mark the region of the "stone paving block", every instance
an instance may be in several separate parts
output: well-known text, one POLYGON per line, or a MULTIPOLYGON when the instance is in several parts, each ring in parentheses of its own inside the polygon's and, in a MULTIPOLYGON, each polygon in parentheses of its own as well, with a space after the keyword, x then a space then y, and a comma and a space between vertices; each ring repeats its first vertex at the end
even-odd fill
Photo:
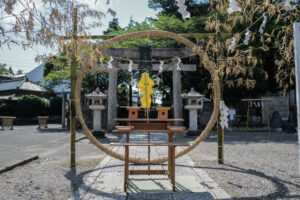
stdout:
POLYGON ((207 190, 206 188, 202 186, 199 182, 199 180, 197 180, 195 176, 177 176, 176 179, 176 192, 206 192, 207 190))
POLYGON ((174 193, 173 196, 173 200, 201 200, 199 199, 204 200, 214 200, 215 198, 208 192, 199 192, 195 193, 174 193))
POLYGON ((173 200, 172 195, 170 194, 160 194, 156 193, 152 194, 142 194, 138 193, 140 194, 129 194, 128 196, 128 200, 173 200))
POLYGON ((123 186, 124 178, 124 177, 114 173, 115 174, 108 174, 105 176, 98 179, 91 187, 91 189, 101 191, 99 192, 108 193, 122 193, 124 190, 123 186))
POLYGON ((136 176, 131 176, 128 183, 128 187, 127 192, 130 193, 173 193, 168 177, 164 175, 150 175, 152 176, 144 175, 134 175, 136 176))
POLYGON ((91 190, 91 191, 81 198, 79 199, 82 200, 125 200, 127 199, 126 194, 126 193, 115 194, 105 193, 104 193, 100 191, 95 191, 91 190))

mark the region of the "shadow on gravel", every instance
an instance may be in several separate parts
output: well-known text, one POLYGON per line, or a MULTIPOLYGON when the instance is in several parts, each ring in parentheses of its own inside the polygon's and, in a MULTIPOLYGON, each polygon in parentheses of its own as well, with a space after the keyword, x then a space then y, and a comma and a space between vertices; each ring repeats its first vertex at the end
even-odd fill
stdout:
MULTIPOLYGON (((254 143, 266 143, 271 142, 287 144, 296 143, 298 142, 297 134, 289 134, 281 132, 225 132, 225 144, 230 144, 241 143, 245 144, 254 143)), ((198 137, 175 137, 174 139, 175 141, 186 142, 192 142, 198 137)), ((217 142, 217 134, 213 132, 208 137, 203 140, 206 142, 217 142)))
POLYGON ((57 128, 36 128, 36 130, 40 133, 65 133, 69 134, 69 131, 67 129, 57 128))
MULTIPOLYGON (((227 164, 223 165, 232 168, 230 169, 225 168, 199 167, 194 167, 197 168, 204 169, 217 170, 224 171, 228 171, 236 173, 242 173, 251 175, 256 176, 260 178, 263 178, 273 183, 274 187, 276 188, 276 192, 264 195, 264 196, 249 197, 235 198, 233 199, 242 200, 246 200, 268 199, 272 199, 283 198, 287 199, 291 198, 296 199, 300 199, 300 195, 288 195, 289 191, 287 187, 286 188, 286 184, 295 186, 300 188, 300 185, 294 184, 294 183, 283 180, 276 177, 269 176, 261 172, 255 170, 249 169, 245 169, 235 166, 227 164)), ((178 166, 184 167, 188 167, 190 166, 179 165, 178 166)), ((235 185, 237 187, 241 187, 243 186, 239 186, 235 185)))
MULTIPOLYGON (((262 196, 235 198, 233 199, 241 200, 272 199, 283 198, 287 199, 291 198, 292 199, 300 199, 300 195, 289 195, 289 191, 286 185, 292 185, 300 188, 300 185, 294 184, 294 183, 283 180, 276 177, 269 176, 257 170, 245 169, 232 165, 224 164, 224 166, 230 167, 230 169, 226 168, 218 167, 213 168, 211 167, 192 167, 194 168, 207 169, 224 171, 228 171, 236 173, 242 173, 251 175, 268 180, 268 181, 272 182, 275 188, 276 192, 270 193, 262 196)), ((100 197, 107 197, 111 198, 120 199, 124 198, 124 194, 116 194, 106 193, 93 188, 90 188, 89 185, 85 185, 84 180, 83 182, 83 177, 88 174, 95 171, 99 171, 103 170, 107 168, 111 168, 123 166, 124 165, 114 165, 101 168, 97 168, 90 170, 82 172, 83 173, 76 174, 76 168, 71 168, 69 172, 64 175, 70 182, 70 195, 76 199, 80 199, 84 197, 84 196, 80 198, 79 194, 77 191, 79 187, 85 190, 85 193, 92 193, 100 197)), ((190 168, 192 166, 184 165, 175 165, 182 167, 190 168)), ((242 187, 241 185, 236 187, 242 187)))

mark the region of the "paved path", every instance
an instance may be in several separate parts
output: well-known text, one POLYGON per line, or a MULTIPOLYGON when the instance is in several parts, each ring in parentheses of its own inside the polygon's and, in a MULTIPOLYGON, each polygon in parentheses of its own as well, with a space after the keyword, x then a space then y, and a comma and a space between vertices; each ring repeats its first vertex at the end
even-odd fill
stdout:
MULTIPOLYGON (((0 130, 0 169, 13 165, 27 159, 35 156, 44 157, 68 157, 69 153, 69 147, 70 135, 68 129, 62 129, 60 124, 48 124, 48 129, 38 129, 36 125, 14 126, 14 130, 0 130)), ((87 144, 83 146, 87 146, 87 150, 82 152, 87 153, 94 146, 87 144)), ((85 136, 81 133, 76 133, 77 139, 85 136)), ((95 153, 93 154, 99 153, 99 150, 95 153)))
MULTIPOLYGON (((190 157, 186 155, 176 159, 176 192, 172 191, 169 181, 166 175, 153 175, 149 176, 141 175, 129 176, 129 184, 127 193, 123 192, 124 169, 123 162, 108 156, 102 160, 98 167, 83 178, 83 183, 75 193, 74 199, 81 199, 88 200, 92 199, 113 200, 119 200, 131 199, 129 200, 156 199, 184 200, 193 199, 230 199, 230 196, 219 187, 205 172, 198 168, 196 168, 190 157)), ((130 150, 130 156, 147 158, 147 147, 132 147, 130 150)), ((155 158, 167 155, 167 147, 153 147, 151 150, 151 158, 155 158)), ((135 142, 146 141, 147 137, 146 134, 132 134, 130 140, 135 142)), ((166 141, 167 139, 166 135, 162 134, 156 134, 151 136, 151 141, 166 141)), ((151 169, 166 169, 168 165, 164 164, 160 165, 151 166, 151 169)), ((148 166, 140 165, 131 165, 130 168, 139 169, 146 169, 148 166)), ((114 147, 114 150, 123 154, 125 148, 121 147, 114 147)), ((125 138, 120 141, 123 142, 125 138)))

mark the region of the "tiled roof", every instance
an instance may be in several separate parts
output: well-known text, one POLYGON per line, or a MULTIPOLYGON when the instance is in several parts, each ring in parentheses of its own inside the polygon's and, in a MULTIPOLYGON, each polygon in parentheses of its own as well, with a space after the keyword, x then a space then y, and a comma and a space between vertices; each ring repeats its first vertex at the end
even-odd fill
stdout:
POLYGON ((24 83, 24 79, 18 79, 16 80, 9 80, 1 82, 0 83, 0 91, 13 90, 18 88, 16 87, 19 87, 22 83, 23 81, 24 83))
POLYGON ((43 76, 45 63, 42 63, 42 64, 38 66, 31 71, 26 74, 26 75, 30 81, 31 81, 35 83, 41 83, 43 80, 43 76))
POLYGON ((24 79, 11 80, 0 82, 0 91, 15 90, 17 89, 31 91, 36 91, 43 92, 47 90, 43 87, 32 82, 28 81, 28 79, 26 78, 24 79))

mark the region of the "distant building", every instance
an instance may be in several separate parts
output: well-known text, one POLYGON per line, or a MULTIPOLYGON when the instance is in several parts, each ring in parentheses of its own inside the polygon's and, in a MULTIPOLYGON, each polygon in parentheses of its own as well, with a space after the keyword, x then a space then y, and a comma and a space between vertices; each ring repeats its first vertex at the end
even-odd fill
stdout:
MULTIPOLYGON (((42 64, 38 66, 31 71, 26 74, 29 80, 35 83, 40 85, 43 84, 43 78, 45 63, 42 63, 42 64)), ((70 80, 65 80, 65 82, 63 84, 57 85, 53 88, 52 87, 53 92, 57 94, 61 94, 63 92, 69 94, 70 94, 71 90, 70 89, 70 80)))
POLYGON ((13 101, 24 95, 33 94, 39 96, 46 96, 51 95, 52 92, 49 91, 45 88, 39 85, 32 82, 25 76, 25 78, 14 79, 1 81, 0 84, 0 102, 13 100, 11 101, 13 101))
POLYGON ((20 74, 16 75, 10 74, 1 74, 0 77, 0 82, 3 81, 9 80, 13 80, 23 78, 25 78, 25 74, 20 74))

